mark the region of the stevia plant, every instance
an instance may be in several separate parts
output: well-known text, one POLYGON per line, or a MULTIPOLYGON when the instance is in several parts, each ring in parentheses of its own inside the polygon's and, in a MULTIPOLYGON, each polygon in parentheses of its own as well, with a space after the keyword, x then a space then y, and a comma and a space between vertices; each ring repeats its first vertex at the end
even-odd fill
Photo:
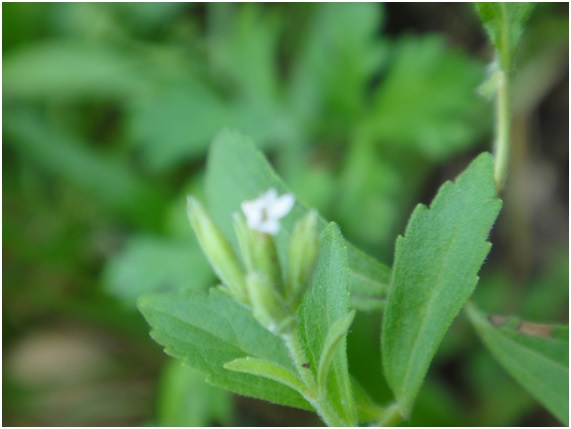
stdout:
POLYGON ((510 142, 510 80, 514 72, 514 60, 519 38, 532 6, 525 4, 488 3, 475 6, 497 52, 484 89, 496 102, 496 136, 493 153, 480 153, 454 181, 444 183, 429 206, 418 205, 411 215, 405 231, 396 241, 392 268, 377 262, 348 243, 336 223, 329 223, 299 202, 248 138, 238 132, 222 131, 210 147, 206 180, 207 210, 197 197, 188 198, 189 223, 221 284, 207 292, 193 291, 147 296, 139 300, 139 307, 152 328, 151 336, 171 354, 204 374, 208 382, 236 393, 284 405, 315 411, 328 426, 394 425, 410 417, 436 351, 448 329, 463 308, 487 349, 508 372, 561 421, 568 425, 568 327, 533 323, 500 316, 489 316, 468 301, 478 282, 478 274, 490 250, 489 234, 502 206, 499 195, 507 178, 510 142), (347 356, 347 336, 357 312, 382 311, 381 358, 384 377, 393 394, 393 401, 379 405, 350 374, 347 356))

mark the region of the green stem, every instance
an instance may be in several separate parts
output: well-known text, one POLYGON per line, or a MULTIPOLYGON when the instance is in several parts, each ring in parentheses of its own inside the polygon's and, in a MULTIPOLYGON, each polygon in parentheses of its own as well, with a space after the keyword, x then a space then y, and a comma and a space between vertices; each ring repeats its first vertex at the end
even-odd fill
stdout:
POLYGON ((496 115, 496 137, 494 145, 495 161, 495 179, 498 192, 503 188, 507 176, 509 159, 510 147, 511 110, 510 105, 510 88, 508 71, 500 69, 497 73, 496 115))
POLYGON ((327 426, 334 427, 351 426, 341 418, 328 400, 325 395, 320 394, 312 369, 307 368, 308 361, 298 336, 294 333, 281 335, 293 361, 296 369, 308 393, 305 398, 313 407, 327 426))
POLYGON ((402 415, 397 404, 392 404, 385 410, 383 416, 379 422, 378 426, 384 427, 391 426, 396 426, 402 419, 402 415))

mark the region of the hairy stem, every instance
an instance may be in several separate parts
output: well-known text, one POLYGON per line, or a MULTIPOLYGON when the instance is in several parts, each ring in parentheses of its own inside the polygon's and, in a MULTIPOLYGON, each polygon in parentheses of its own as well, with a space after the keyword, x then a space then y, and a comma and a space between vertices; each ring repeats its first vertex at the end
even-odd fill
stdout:
POLYGON ((495 160, 495 178, 497 190, 500 191, 503 187, 507 176, 510 148, 511 111, 510 106, 510 88, 508 71, 500 69, 497 73, 496 116, 496 137, 494 146, 495 160))
POLYGON ((282 336, 283 339, 293 361, 296 369, 300 377, 308 392, 305 399, 310 403, 327 426, 334 427, 338 427, 349 426, 349 424, 342 419, 328 400, 325 395, 320 395, 317 383, 312 370, 307 367, 307 357, 304 351, 298 336, 294 333, 289 333, 282 336))

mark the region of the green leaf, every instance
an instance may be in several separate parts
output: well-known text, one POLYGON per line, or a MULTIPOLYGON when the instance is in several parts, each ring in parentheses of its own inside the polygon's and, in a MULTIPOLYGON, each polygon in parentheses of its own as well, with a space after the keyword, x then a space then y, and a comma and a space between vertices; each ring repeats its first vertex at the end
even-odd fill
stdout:
POLYGON ((385 376, 394 393, 403 413, 408 415, 436 350, 448 328, 476 286, 478 279, 477 274, 491 246, 486 240, 501 207, 501 201, 497 199, 493 171, 493 157, 485 152, 475 159, 454 183, 448 182, 442 185, 430 208, 419 204, 410 218, 404 237, 397 238, 395 260, 393 268, 392 284, 386 308, 382 330, 382 352, 385 376))
POLYGON ((4 58, 3 69, 3 87, 5 95, 29 98, 73 99, 88 97, 102 99, 120 99, 138 94, 149 88, 150 84, 146 77, 141 73, 142 65, 138 59, 106 47, 95 45, 57 41, 38 44, 15 51, 4 58))
POLYGON ((471 305, 467 307, 468 314, 479 335, 492 354, 508 372, 540 402, 565 424, 569 426, 569 326, 550 325, 525 322, 520 319, 495 316, 490 317, 481 312, 471 305))
MULTIPOLYGON (((347 251, 339 227, 332 223, 326 227, 321 236, 320 254, 313 278, 303 298, 299 311, 299 323, 298 330, 300 338, 308 353, 309 369, 317 376, 321 357, 325 355, 326 360, 333 342, 329 334, 332 327, 336 327, 337 333, 349 320, 349 299, 348 286, 347 251)), ((345 342, 343 336, 334 354, 326 381, 326 385, 317 385, 326 392, 329 401, 338 412, 343 420, 353 427, 357 424, 357 417, 351 387, 351 381, 349 376, 345 342)), ((335 338, 336 331, 330 335, 335 338)))
POLYGON ((314 5, 313 15, 308 27, 308 35, 303 39, 305 43, 293 67, 293 76, 290 94, 292 107, 299 120, 313 129, 316 122, 320 123, 324 132, 337 137, 351 128, 360 117, 365 107, 364 102, 372 76, 386 55, 385 44, 380 44, 377 35, 383 19, 382 5, 375 3, 319 3, 314 5))
POLYGON ((386 76, 374 94, 373 105, 366 119, 366 126, 375 138, 384 145, 389 145, 415 152, 434 162, 439 162, 473 145, 486 124, 482 120, 485 104, 478 96, 475 90, 484 77, 484 71, 481 65, 460 52, 447 48, 442 38, 434 36, 420 38, 406 37, 397 43, 394 49, 394 57, 386 76))
POLYGON ((224 388, 239 394, 256 398, 283 405, 306 409, 311 409, 310 405, 302 398, 300 394, 278 382, 261 377, 224 369, 225 364, 237 359, 249 357, 270 361, 289 370, 293 370, 291 360, 281 339, 265 329, 254 319, 249 310, 218 289, 212 289, 209 294, 196 291, 184 291, 174 294, 144 296, 139 301, 139 308, 152 328, 151 336, 164 347, 166 353, 176 358, 184 360, 188 365, 204 373, 211 384, 224 388))
POLYGON ((134 306, 138 298, 143 295, 155 292, 169 292, 187 288, 198 289, 205 289, 212 284, 214 277, 206 259, 196 241, 189 239, 183 241, 171 240, 145 236, 136 236, 128 241, 124 249, 112 258, 106 266, 104 272, 104 282, 107 290, 130 306, 134 306))
POLYGON ((289 370, 270 361, 248 357, 234 360, 224 365, 226 369, 262 377, 281 383, 302 394, 304 393, 304 388, 303 384, 296 375, 289 370))
POLYGON ((233 408, 232 397, 229 392, 211 385, 204 381, 205 375, 179 361, 173 359, 168 362, 163 371, 157 392, 157 418, 159 426, 196 427, 210 426, 216 423, 230 426, 233 408))
POLYGON ((520 2, 476 2, 475 6, 478 14, 492 42, 499 54, 500 64, 503 70, 509 71, 519 43, 523 30, 524 25, 536 4, 530 2, 526 3, 520 2))
MULTIPOLYGON (((222 131, 213 142, 209 155, 206 178, 206 193, 209 205, 209 211, 216 223, 238 249, 233 230, 232 214, 240 210, 240 205, 243 201, 256 198, 270 188, 274 188, 281 194, 289 191, 283 181, 278 177, 262 154, 254 146, 250 140, 238 132, 222 131)), ((382 308, 387 293, 390 269, 374 260, 347 243, 349 261, 351 305, 359 309, 382 308)), ((279 254, 283 261, 285 257, 295 222, 306 214, 308 209, 297 201, 294 208, 282 221, 282 227, 276 238, 279 254)), ((318 229, 322 231, 327 223, 321 217, 318 221, 318 229)))
POLYGON ((324 343, 323 349, 319 360, 317 381, 319 385, 325 385, 331 364, 340 345, 345 343, 347 334, 355 316, 355 310, 353 310, 335 322, 330 328, 324 343))
POLYGON ((125 167, 125 163, 105 156, 92 148, 89 142, 76 138, 69 133, 50 122, 47 117, 34 113, 29 109, 13 110, 5 114, 3 130, 9 137, 6 141, 12 148, 56 176, 72 184, 86 194, 90 198, 102 205, 114 210, 142 229, 154 228, 162 220, 165 203, 164 196, 155 188, 150 186, 125 167))

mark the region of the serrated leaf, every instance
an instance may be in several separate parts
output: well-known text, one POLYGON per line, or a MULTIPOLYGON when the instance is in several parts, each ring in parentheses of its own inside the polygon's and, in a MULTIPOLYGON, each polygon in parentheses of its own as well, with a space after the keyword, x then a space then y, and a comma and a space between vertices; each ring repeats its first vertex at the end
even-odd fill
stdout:
POLYGON ((274 403, 306 409, 311 409, 310 405, 298 393, 282 384, 266 378, 224 369, 225 364, 237 359, 251 357, 271 361, 289 370, 293 370, 290 357, 281 339, 265 329, 256 321, 247 308, 235 302, 231 297, 217 289, 212 289, 209 294, 196 291, 146 296, 139 300, 139 308, 152 328, 151 336, 164 347, 166 353, 176 358, 184 360, 188 365, 206 374, 208 382, 239 394, 265 400, 274 403))
POLYGON ((563 326, 531 323, 522 321, 520 319, 495 316, 489 317, 471 305, 466 308, 470 319, 484 343, 492 354, 509 373, 560 420, 565 424, 569 426, 569 331, 568 326, 563 326))
MULTIPOLYGON (((320 359, 328 345, 328 334, 331 327, 341 320, 347 318, 349 309, 349 303, 347 257, 347 251, 339 227, 332 223, 326 227, 321 236, 320 243, 320 254, 311 283, 303 298, 299 311, 299 321, 298 332, 308 354, 309 366, 306 370, 312 371, 317 378, 320 359)), ((326 380, 326 386, 320 386, 326 390, 328 400, 346 423, 352 426, 357 425, 357 417, 351 387, 351 381, 349 375, 345 341, 342 340, 333 357, 330 370, 326 380)))
POLYGON ((181 289, 205 289, 212 284, 214 277, 206 259, 196 241, 192 240, 178 241, 146 236, 136 236, 129 240, 123 250, 112 258, 106 266, 103 274, 106 290, 130 306, 134 306, 138 297, 146 294, 158 292, 169 292, 181 289))
POLYGON ((248 357, 234 360, 225 364, 224 368, 230 370, 263 377, 281 383, 302 394, 305 390, 303 384, 296 375, 289 370, 270 361, 248 357))
POLYGON ((501 201, 497 199, 493 171, 493 157, 487 152, 476 158, 454 183, 448 182, 442 185, 430 208, 419 204, 410 218, 404 237, 397 238, 395 261, 393 267, 392 285, 387 303, 382 330, 382 349, 384 372, 403 413, 407 415, 410 411, 428 368, 437 348, 448 328, 474 289, 478 280, 477 274, 491 246, 486 240, 501 207, 501 201))
MULTIPOLYGON (((244 201, 254 199, 271 188, 275 188, 279 194, 289 192, 288 188, 276 174, 263 156, 254 146, 250 140, 239 133, 226 130, 219 134, 213 143, 209 154, 206 178, 206 192, 210 213, 216 223, 237 248, 237 244, 232 225, 232 214, 240 210, 240 204, 244 201)), ((368 310, 382 308, 387 292, 390 269, 374 260, 347 243, 349 262, 351 303, 355 308, 368 310)), ((280 231, 276 238, 280 258, 285 258, 292 231, 296 221, 306 214, 308 209, 297 201, 294 208, 282 221, 280 231)), ((318 229, 322 231, 326 224, 325 220, 318 218, 318 229)))
POLYGON ((355 317, 355 310, 353 310, 332 324, 326 337, 321 355, 319 359, 318 372, 318 383, 321 385, 325 385, 329 369, 332 362, 340 345, 345 343, 346 338, 349 328, 355 317))
POLYGON ((479 16, 492 42, 499 54, 500 62, 502 68, 507 72, 510 68, 522 34, 524 25, 531 13, 535 5, 533 2, 476 2, 475 6, 479 16))

